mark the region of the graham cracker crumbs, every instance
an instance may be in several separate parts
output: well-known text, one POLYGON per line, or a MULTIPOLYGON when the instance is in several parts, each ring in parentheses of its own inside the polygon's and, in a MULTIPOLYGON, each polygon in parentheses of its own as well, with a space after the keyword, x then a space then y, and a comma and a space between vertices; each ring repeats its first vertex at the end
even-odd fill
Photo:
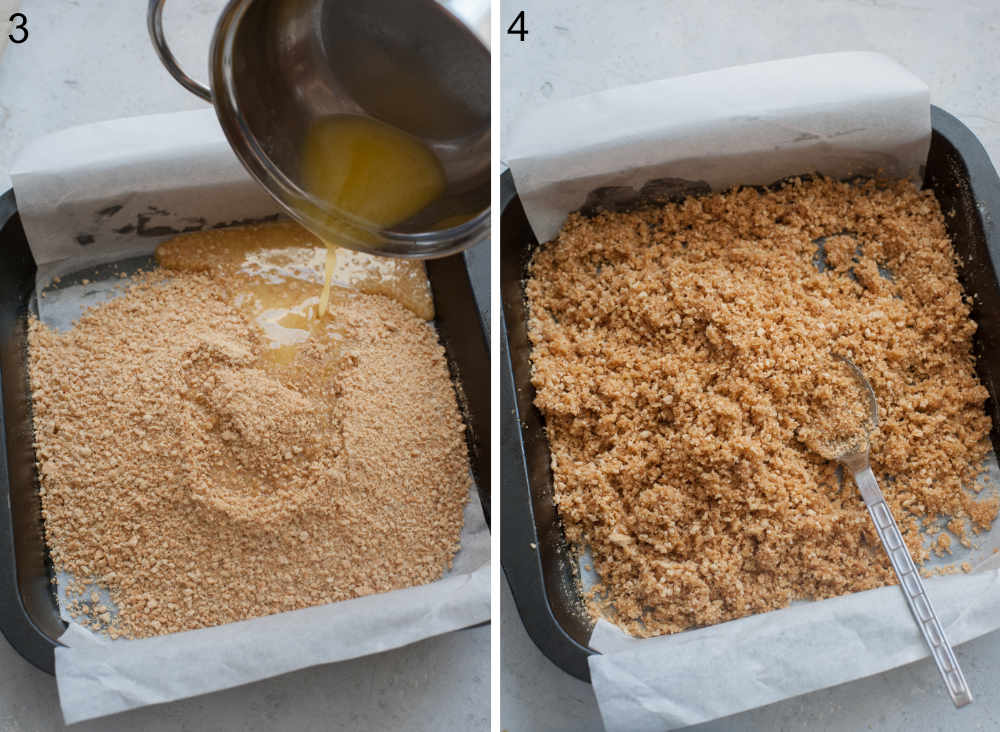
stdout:
POLYGON ((929 570, 921 570, 921 573, 924 578, 929 578, 937 576, 948 576, 957 574, 960 570, 960 566, 955 564, 950 564, 936 567, 929 570))
POLYGON ((210 273, 157 271, 137 277, 121 296, 88 310, 69 332, 57 332, 33 319, 29 328, 30 374, 45 533, 54 566, 77 577, 67 589, 69 611, 88 627, 135 638, 208 626, 431 582, 450 566, 459 543, 470 478, 462 421, 444 355, 433 327, 388 297, 344 291, 336 298, 329 320, 332 337, 311 336, 288 362, 264 357, 262 333, 233 305, 232 274, 223 269, 210 273), (93 589, 106 589, 118 614, 93 589))
POLYGON ((954 518, 947 523, 947 529, 958 538, 963 547, 968 548, 972 548, 972 543, 967 533, 965 522, 958 518, 954 518))
MULTIPOLYGON (((173 270, 223 273, 228 276, 238 268, 243 274, 260 275, 266 278, 273 273, 274 264, 298 268, 298 274, 322 283, 327 250, 321 240, 297 223, 280 221, 266 224, 201 231, 182 234, 162 244, 157 251, 157 260, 161 265, 173 270), (253 249, 257 254, 247 257, 247 251, 253 249)), ((334 282, 363 293, 384 295, 398 301, 424 320, 431 320, 434 316, 433 296, 427 278, 424 263, 419 260, 374 257, 344 249, 338 249, 332 274, 334 282)))
POLYGON ((896 582, 863 503, 849 479, 841 486, 838 466, 804 445, 811 419, 825 400, 833 354, 847 356, 867 376, 877 396, 881 423, 871 434, 872 465, 913 556, 922 563, 928 555, 917 519, 969 518, 974 532, 988 528, 998 512, 996 496, 978 501, 962 487, 974 485, 989 447, 985 389, 976 378, 970 345, 975 326, 957 280, 955 255, 936 198, 904 182, 796 180, 767 191, 745 188, 635 212, 569 217, 558 237, 535 252, 526 284, 537 404, 546 419, 557 508, 570 544, 591 550, 601 582, 592 593, 592 612, 604 614, 635 636, 676 632, 785 606, 794 599, 819 599, 896 582))
POLYGON ((939 557, 944 556, 944 553, 951 554, 951 539, 949 535, 945 533, 938 534, 938 536, 933 546, 934 553, 939 557))
POLYGON ((872 416, 869 411, 868 397, 862 385, 846 363, 838 358, 833 358, 827 366, 827 370, 817 372, 811 400, 807 405, 807 413, 798 433, 798 439, 810 449, 827 459, 836 459, 852 453, 865 451, 868 447, 868 433, 872 427, 872 416))

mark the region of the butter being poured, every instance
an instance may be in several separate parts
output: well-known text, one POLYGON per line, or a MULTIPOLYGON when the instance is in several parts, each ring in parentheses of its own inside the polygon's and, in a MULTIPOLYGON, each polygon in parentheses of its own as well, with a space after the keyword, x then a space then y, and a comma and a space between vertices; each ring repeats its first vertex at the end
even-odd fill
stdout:
MULTIPOLYGON (((305 190, 336 209, 379 229, 391 227, 416 214, 445 190, 445 176, 442 166, 432 151, 416 138, 394 127, 373 119, 352 115, 335 115, 317 120, 307 133, 301 155, 302 182, 305 190)), ((338 242, 335 235, 324 240, 327 250, 323 289, 317 313, 322 317, 328 308, 331 284, 336 267, 338 242)), ((334 216, 326 216, 328 228, 348 234, 349 223, 334 216)), ((351 227, 350 236, 364 238, 368 233, 359 227, 351 227)), ((325 214, 310 211, 315 217, 325 214)))
MULTIPOLYGON (((270 349, 268 358, 277 364, 291 363, 300 345, 312 337, 339 339, 340 324, 334 319, 317 317, 319 286, 324 277, 323 251, 320 240, 295 222, 284 221, 267 224, 200 231, 180 235, 160 245, 155 253, 158 261, 165 269, 213 273, 233 296, 235 305, 260 327, 270 349)), ((332 273, 335 286, 330 302, 350 296, 350 290, 393 298, 423 320, 432 320, 434 316, 433 299, 422 261, 384 258, 342 249, 332 273)))

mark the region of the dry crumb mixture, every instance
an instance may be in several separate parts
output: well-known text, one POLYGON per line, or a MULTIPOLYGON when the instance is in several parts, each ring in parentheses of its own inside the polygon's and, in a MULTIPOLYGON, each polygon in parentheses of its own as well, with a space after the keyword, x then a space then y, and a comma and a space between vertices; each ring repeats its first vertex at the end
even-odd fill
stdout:
POLYGON ((433 327, 388 297, 344 291, 336 300, 329 320, 337 338, 313 337, 299 346, 293 360, 277 363, 263 354, 263 333, 232 305, 230 273, 157 272, 144 275, 121 296, 88 310, 69 332, 56 332, 34 320, 29 327, 30 376, 46 538, 55 566, 78 577, 71 608, 91 627, 107 630, 112 636, 140 637, 219 624, 434 581, 448 568, 458 547, 470 482, 463 425, 444 355, 433 327), (90 582, 108 590, 119 611, 117 616, 82 588, 90 582))
POLYGON ((997 498, 977 500, 962 487, 975 485, 988 447, 987 391, 976 378, 970 342, 975 329, 956 274, 955 257, 936 198, 904 182, 848 184, 821 179, 791 182, 776 190, 740 189, 638 212, 569 217, 559 236, 535 253, 526 285, 537 405, 546 417, 557 506, 570 543, 591 548, 601 581, 593 594, 593 608, 639 637, 669 633, 785 606, 796 598, 824 598, 896 581, 853 484, 839 482, 837 467, 802 443, 811 414, 824 405, 832 352, 849 357, 869 379, 879 400, 880 427, 872 433, 872 464, 913 554, 922 562, 928 555, 917 519, 968 518, 974 531, 987 530, 997 513, 997 498), (816 267, 820 241, 825 252, 825 272, 816 267))

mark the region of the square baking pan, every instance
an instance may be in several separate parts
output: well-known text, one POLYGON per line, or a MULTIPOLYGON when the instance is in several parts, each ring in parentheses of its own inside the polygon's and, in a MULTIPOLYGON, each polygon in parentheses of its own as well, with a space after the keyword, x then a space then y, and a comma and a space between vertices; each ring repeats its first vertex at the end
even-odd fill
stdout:
MULTIPOLYGON (((543 418, 535 406, 523 284, 528 262, 538 244, 528 223, 509 170, 501 177, 500 285, 501 291, 501 512, 501 562, 521 619, 535 644, 555 664, 579 679, 589 681, 588 656, 596 652, 587 645, 593 623, 584 606, 575 573, 576 561, 567 544, 554 504, 550 459, 543 418)), ((972 297, 972 317, 979 325, 973 340, 978 373, 990 394, 986 407, 992 419, 991 441, 999 453, 1000 440, 997 386, 1000 380, 1000 231, 995 217, 1000 216, 1000 180, 986 152, 972 132, 953 116, 932 105, 931 110, 932 136, 923 185, 933 191, 945 212, 956 212, 944 218, 960 262, 959 278, 966 293, 972 297)))
MULTIPOLYGON (((0 417, 5 449, 0 454, 0 631, 23 657, 49 674, 54 672, 54 649, 66 626, 58 613, 50 554, 45 544, 33 444, 33 434, 27 376, 27 315, 36 311, 34 303, 35 265, 21 224, 12 190, 0 196, 0 377, 2 381, 2 407, 0 417)), ((459 391, 459 402, 464 414, 470 463, 487 524, 490 520, 490 370, 488 345, 489 265, 488 242, 464 253, 426 262, 436 313, 435 325, 459 391)))

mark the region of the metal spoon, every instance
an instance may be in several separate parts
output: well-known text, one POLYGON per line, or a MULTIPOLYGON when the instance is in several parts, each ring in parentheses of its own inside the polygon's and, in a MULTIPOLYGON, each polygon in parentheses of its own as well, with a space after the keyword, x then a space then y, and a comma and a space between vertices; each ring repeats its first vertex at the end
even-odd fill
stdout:
POLYGON ((848 366, 864 389, 868 398, 870 421, 864 440, 833 457, 850 471, 872 518, 878 535, 888 555, 910 609, 927 643, 955 706, 961 707, 972 702, 973 697, 950 644, 926 593, 922 580, 870 467, 870 429, 878 426, 878 411, 876 397, 871 385, 857 366, 845 357, 836 356, 848 366))

